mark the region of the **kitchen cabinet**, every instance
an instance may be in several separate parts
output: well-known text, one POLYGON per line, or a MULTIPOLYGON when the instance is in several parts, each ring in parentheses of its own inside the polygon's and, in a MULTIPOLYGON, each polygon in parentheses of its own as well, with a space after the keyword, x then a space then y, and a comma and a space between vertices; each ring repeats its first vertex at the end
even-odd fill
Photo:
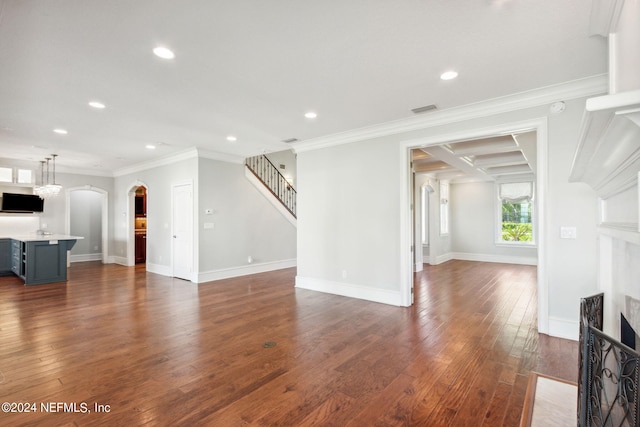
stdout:
POLYGON ((136 195, 135 198, 135 216, 138 217, 145 217, 147 209, 146 208, 146 195, 136 195))
POLYGON ((146 232, 135 232, 135 263, 142 263, 146 262, 146 232))
POLYGON ((33 236, 0 239, 0 272, 8 270, 22 279, 26 285, 34 285, 65 281, 67 280, 67 253, 81 237, 63 235, 33 236))
POLYGON ((12 274, 11 268, 12 266, 11 243, 11 239, 0 239, 0 276, 3 276, 12 274))

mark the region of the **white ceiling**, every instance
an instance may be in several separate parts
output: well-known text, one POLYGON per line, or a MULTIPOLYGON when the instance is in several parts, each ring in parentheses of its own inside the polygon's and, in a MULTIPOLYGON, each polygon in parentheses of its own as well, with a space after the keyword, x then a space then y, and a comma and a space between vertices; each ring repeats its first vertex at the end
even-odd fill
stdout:
POLYGON ((432 147, 412 149, 413 168, 416 173, 425 174, 435 178, 453 182, 482 181, 512 182, 523 181, 535 181, 537 168, 536 145, 536 131, 531 131, 516 134, 504 135, 466 141, 457 141, 432 147))
POLYGON ((194 147, 243 157, 287 148, 284 138, 305 140, 410 117, 412 108, 435 104, 441 110, 607 72, 605 39, 588 36, 590 2, 579 0, 413 0, 397 1, 375 0, 324 1, 288 0, 183 0, 0 0, 0 158, 38 161, 50 153, 59 153, 58 166, 105 173, 194 147), (151 53, 158 44, 169 47, 177 54, 174 60, 161 60, 151 53), (450 68, 459 71, 458 79, 441 81, 439 75, 450 68), (93 110, 86 103, 97 99, 108 106, 103 110, 93 110), (307 119, 302 115, 310 109, 319 113, 317 119, 307 119), (67 135, 57 135, 51 131, 59 127, 69 130, 67 135), (225 140, 229 134, 239 138, 234 144, 225 140), (160 144, 153 152, 144 147, 149 144, 160 144))

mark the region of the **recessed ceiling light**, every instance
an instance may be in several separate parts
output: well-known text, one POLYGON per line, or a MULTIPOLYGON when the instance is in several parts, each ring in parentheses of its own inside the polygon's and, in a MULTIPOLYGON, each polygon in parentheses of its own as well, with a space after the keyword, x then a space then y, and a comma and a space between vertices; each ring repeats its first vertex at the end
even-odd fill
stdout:
POLYGON ((57 128, 52 131, 58 134, 64 135, 68 134, 68 131, 64 129, 60 128, 57 128))
POLYGON ((226 140, 230 142, 234 142, 237 141, 237 137, 232 135, 230 135, 226 137, 226 140))
POLYGON ((448 71, 447 71, 441 74, 440 78, 443 80, 450 80, 455 79, 458 75, 459 74, 455 71, 452 70, 448 71))
POLYGON ((103 109, 106 107, 105 104, 102 103, 98 101, 91 101, 87 104, 93 108, 98 109, 103 109))
POLYGON ((317 117, 317 113, 312 111, 310 111, 306 113, 305 112, 304 116, 309 119, 313 119, 317 117))
POLYGON ((159 46, 153 49, 153 53, 157 56, 164 59, 171 59, 175 58, 175 56, 174 52, 169 49, 168 48, 159 46))
POLYGON ((152 150, 156 149, 156 145, 151 144, 147 144, 145 147, 150 150, 152 150))

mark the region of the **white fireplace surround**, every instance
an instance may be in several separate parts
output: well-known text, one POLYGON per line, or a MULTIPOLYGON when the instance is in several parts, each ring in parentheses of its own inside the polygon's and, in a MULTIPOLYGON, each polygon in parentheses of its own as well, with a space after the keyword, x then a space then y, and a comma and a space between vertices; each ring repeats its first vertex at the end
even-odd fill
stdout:
POLYGON ((640 70, 640 21, 640 0, 593 0, 590 32, 594 36, 608 37, 609 47, 609 94, 588 99, 585 108, 578 146, 574 158, 570 179, 574 182, 585 182, 594 189, 598 197, 599 222, 598 227, 599 288, 605 295, 604 319, 605 333, 618 338, 620 331, 620 313, 624 314, 636 331, 640 331, 640 209, 640 70))

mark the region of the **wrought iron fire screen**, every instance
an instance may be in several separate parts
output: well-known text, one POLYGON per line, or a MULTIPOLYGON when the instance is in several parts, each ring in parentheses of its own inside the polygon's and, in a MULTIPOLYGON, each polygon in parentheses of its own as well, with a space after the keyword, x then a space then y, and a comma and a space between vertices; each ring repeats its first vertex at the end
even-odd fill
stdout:
POLYGON ((603 320, 603 294, 581 300, 580 355, 580 365, 578 395, 578 425, 582 427, 600 426, 607 427, 640 426, 640 401, 638 392, 640 385, 640 354, 602 332, 603 320))

